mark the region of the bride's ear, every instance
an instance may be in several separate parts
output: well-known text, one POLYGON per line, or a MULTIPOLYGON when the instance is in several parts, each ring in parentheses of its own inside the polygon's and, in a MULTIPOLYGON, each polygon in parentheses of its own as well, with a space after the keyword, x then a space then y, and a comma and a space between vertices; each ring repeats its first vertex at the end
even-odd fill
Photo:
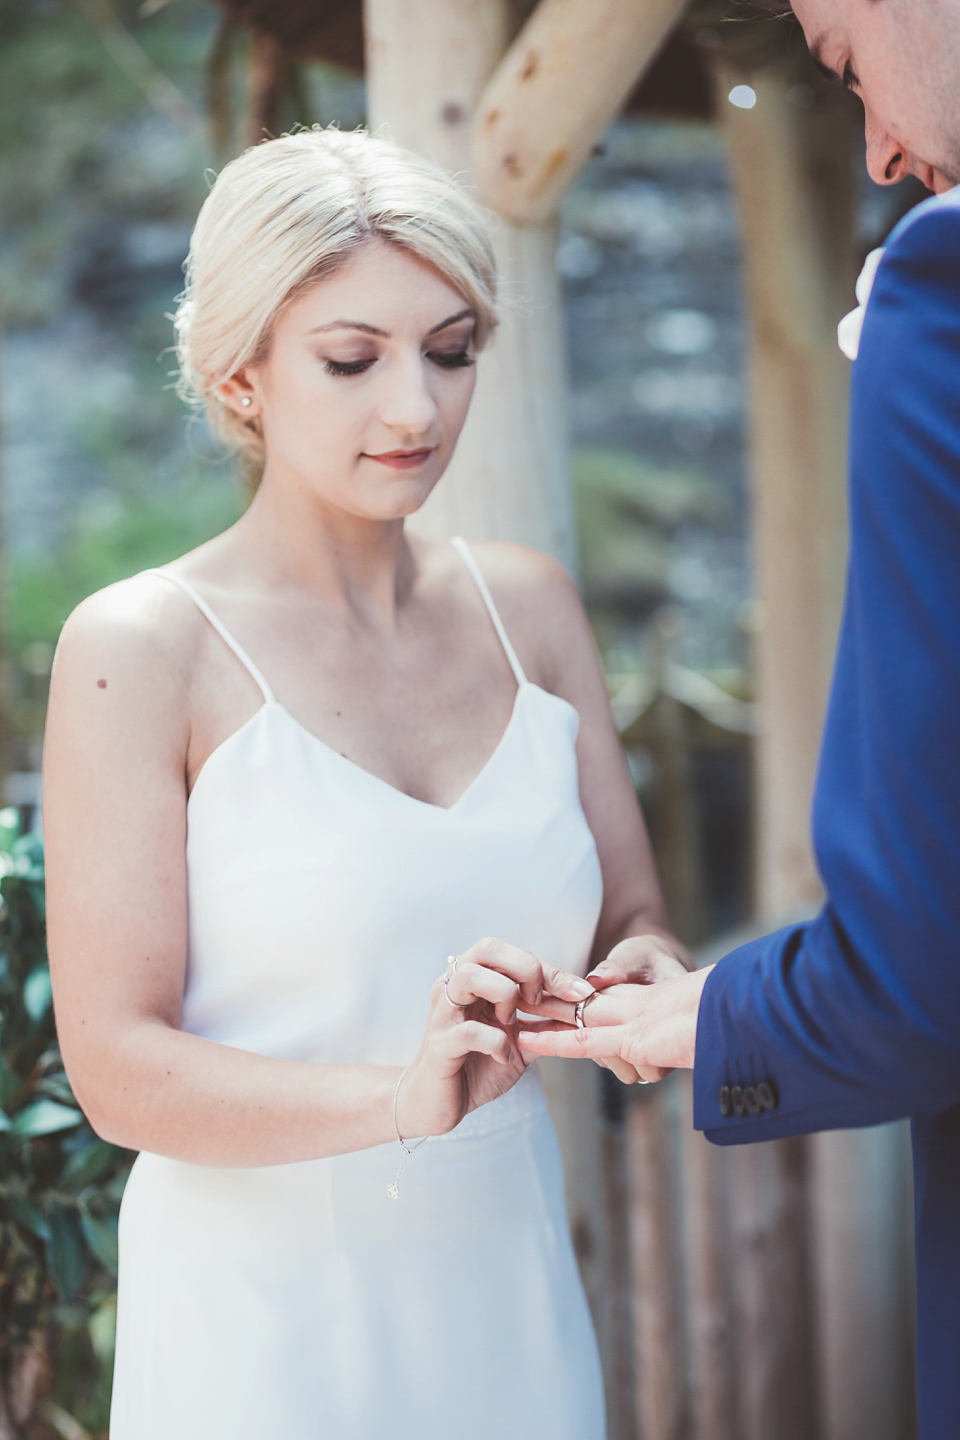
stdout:
POLYGON ((258 415, 261 408, 256 384, 248 369, 244 369, 237 372, 221 385, 218 390, 218 397, 222 403, 246 419, 258 415))

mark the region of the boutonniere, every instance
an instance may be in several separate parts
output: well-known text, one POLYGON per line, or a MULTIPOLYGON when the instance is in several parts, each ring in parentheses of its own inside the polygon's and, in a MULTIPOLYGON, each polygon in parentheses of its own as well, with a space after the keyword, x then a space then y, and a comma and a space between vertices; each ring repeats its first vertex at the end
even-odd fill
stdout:
POLYGON ((839 323, 837 332, 839 348, 851 361, 856 359, 859 351, 860 338, 867 305, 879 264, 884 254, 884 246, 871 251, 868 255, 856 284, 857 308, 845 315, 839 323))

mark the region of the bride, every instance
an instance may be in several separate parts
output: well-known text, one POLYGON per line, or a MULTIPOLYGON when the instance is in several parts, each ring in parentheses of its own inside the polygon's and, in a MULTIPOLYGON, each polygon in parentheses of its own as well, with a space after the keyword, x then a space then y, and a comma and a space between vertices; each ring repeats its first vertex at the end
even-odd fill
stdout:
POLYGON ((481 1440, 600 1440, 605 1426, 598 1354, 566 1227, 559 1153, 537 1078, 518 1047, 517 1006, 572 1004, 592 994, 583 972, 622 943, 656 975, 678 968, 641 819, 623 764, 591 635, 572 582, 554 562, 517 546, 427 542, 404 530, 448 466, 472 397, 476 357, 495 329, 493 259, 481 212, 456 184, 426 162, 368 135, 315 130, 263 143, 225 167, 198 218, 177 325, 184 389, 263 474, 250 508, 232 529, 161 570, 146 572, 89 598, 66 623, 53 674, 45 763, 50 948, 62 1050, 77 1097, 100 1135, 140 1151, 123 1200, 113 1440, 481 1440))

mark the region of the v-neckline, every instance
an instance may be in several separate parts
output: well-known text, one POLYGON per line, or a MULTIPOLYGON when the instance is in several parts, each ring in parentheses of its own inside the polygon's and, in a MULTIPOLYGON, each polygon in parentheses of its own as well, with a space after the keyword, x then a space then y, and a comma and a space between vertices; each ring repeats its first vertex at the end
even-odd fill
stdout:
POLYGON ((478 772, 456 799, 449 805, 441 805, 412 795, 336 750, 309 730, 281 703, 275 700, 267 701, 252 719, 271 709, 281 712, 305 739, 333 758, 334 762, 358 774, 376 786, 391 793, 406 802, 444 814, 451 814, 471 795, 494 765, 506 744, 514 726, 520 708, 521 698, 527 690, 540 688, 525 680, 517 689, 509 718, 497 744, 478 772))
POLYGON ((203 778, 218 755, 271 713, 281 714, 303 739, 320 752, 331 757, 334 763, 365 778, 367 782, 397 797, 401 801, 441 815, 452 815, 471 797, 497 763, 515 728, 524 694, 537 691, 565 706, 570 703, 526 679, 517 689, 510 716, 498 742, 483 766, 451 805, 445 806, 419 799, 343 755, 308 729, 281 703, 274 698, 267 700, 239 727, 216 746, 207 757, 194 779, 187 801, 189 810, 199 789, 203 788, 203 778))

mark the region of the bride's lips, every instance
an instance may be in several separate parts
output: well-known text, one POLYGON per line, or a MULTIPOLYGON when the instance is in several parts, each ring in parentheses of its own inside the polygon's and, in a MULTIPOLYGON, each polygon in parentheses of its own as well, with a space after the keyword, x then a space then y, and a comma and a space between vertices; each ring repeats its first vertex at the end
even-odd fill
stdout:
POLYGON ((413 450, 398 450, 376 454, 368 454, 367 457, 391 468, 402 470, 419 468, 431 455, 433 447, 423 447, 413 450))

